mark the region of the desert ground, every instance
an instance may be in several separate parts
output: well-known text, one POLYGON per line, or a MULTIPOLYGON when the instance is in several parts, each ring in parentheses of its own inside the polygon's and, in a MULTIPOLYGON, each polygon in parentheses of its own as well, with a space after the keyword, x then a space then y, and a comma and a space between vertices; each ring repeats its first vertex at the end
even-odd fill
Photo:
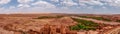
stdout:
POLYGON ((0 34, 120 34, 120 16, 119 14, 113 15, 104 15, 88 14, 0 14, 0 34))

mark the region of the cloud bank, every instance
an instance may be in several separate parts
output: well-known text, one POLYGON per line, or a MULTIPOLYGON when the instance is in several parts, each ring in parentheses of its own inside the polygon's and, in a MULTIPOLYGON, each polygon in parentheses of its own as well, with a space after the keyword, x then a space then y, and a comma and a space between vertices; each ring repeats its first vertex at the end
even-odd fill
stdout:
POLYGON ((12 0, 0 0, 0 4, 6 4, 10 2, 12 0))
POLYGON ((120 13, 120 12, 117 11, 120 11, 119 8, 120 10, 120 0, 15 0, 17 1, 11 0, 0 0, 0 10, 5 12, 0 12, 2 13, 10 13, 14 12, 12 13, 17 12, 21 12, 19 11, 24 12, 56 12, 61 13, 59 12, 68 13, 120 13))

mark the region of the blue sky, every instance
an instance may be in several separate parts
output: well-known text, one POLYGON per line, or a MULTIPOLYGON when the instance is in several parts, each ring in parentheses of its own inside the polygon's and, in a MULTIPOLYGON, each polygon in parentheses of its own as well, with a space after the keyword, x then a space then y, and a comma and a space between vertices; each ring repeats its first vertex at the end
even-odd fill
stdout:
POLYGON ((0 0, 0 10, 1 12, 0 13, 4 14, 5 13, 71 13, 80 14, 84 13, 91 14, 120 14, 120 0, 0 0))

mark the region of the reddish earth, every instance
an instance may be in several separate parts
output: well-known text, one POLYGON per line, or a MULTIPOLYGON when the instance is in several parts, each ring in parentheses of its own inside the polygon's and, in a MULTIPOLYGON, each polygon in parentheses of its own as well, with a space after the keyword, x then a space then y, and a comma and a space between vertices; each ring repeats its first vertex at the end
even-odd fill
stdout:
MULTIPOLYGON (((21 14, 17 14, 7 15, 3 14, 3 16, 1 13, 0 18, 0 34, 101 34, 108 33, 106 34, 111 33, 108 31, 114 31, 115 28, 115 30, 120 28, 118 28, 120 25, 120 23, 116 22, 109 22, 97 20, 86 18, 84 18, 72 17, 75 18, 87 20, 94 21, 92 22, 99 23, 101 27, 99 27, 101 28, 96 30, 96 31, 91 30, 89 31, 79 30, 81 31, 74 31, 69 29, 69 26, 72 26, 77 24, 78 23, 71 19, 71 16, 74 16, 72 15, 62 15, 66 17, 58 18, 43 19, 33 19, 40 16, 56 16, 60 14, 52 15, 54 14, 40 14, 42 15, 37 14, 33 15, 35 14, 25 14, 27 15, 21 14), (107 25, 102 25, 102 24, 106 24, 107 25)), ((120 18, 119 16, 118 18, 120 18)))
POLYGON ((33 19, 36 17, 14 17, 16 16, 12 17, 14 16, 10 16, 8 17, 0 17, 0 26, 1 30, 0 28, 0 34, 8 34, 6 33, 13 34, 50 34, 48 33, 55 34, 61 34, 59 33, 63 34, 67 34, 65 33, 71 34, 75 34, 73 33, 77 31, 70 31, 68 28, 68 27, 76 24, 76 22, 71 19, 72 18, 65 16, 67 17, 57 18, 43 19, 33 19))

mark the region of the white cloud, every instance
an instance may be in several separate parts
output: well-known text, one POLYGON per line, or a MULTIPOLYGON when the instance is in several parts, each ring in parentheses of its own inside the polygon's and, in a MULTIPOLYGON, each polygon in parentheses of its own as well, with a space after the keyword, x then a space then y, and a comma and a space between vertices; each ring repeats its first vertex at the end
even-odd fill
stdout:
POLYGON ((32 6, 28 5, 35 0, 17 0, 20 4, 16 7, 23 8, 27 8, 32 6))
POLYGON ((89 4, 94 5, 103 5, 103 3, 99 1, 90 1, 89 4))
POLYGON ((20 4, 16 7, 23 8, 27 8, 31 6, 27 4, 26 4, 20 4))
POLYGON ((120 7, 120 0, 116 0, 114 1, 108 4, 112 5, 110 6, 115 6, 120 7))
POLYGON ((103 3, 97 0, 79 0, 79 4, 83 3, 84 4, 96 5, 101 5, 99 6, 104 5, 103 3))
POLYGON ((86 4, 93 5, 94 6, 95 5, 102 6, 106 5, 109 6, 120 7, 120 0, 79 0, 79 5, 85 6, 86 8, 86 4), (102 1, 102 2, 101 3, 101 1, 102 1), (104 3, 103 4, 103 2, 104 2, 104 3))
POLYGON ((103 1, 110 6, 120 7, 120 0, 100 0, 98 1, 103 1))
POLYGON ((16 0, 20 3, 29 3, 35 0, 16 0))
POLYGON ((32 4, 33 5, 38 7, 49 8, 55 8, 56 6, 52 4, 45 1, 39 1, 32 4))
POLYGON ((101 1, 108 2, 112 2, 116 0, 98 0, 101 1))
POLYGON ((62 5, 67 6, 73 6, 78 4, 76 3, 71 0, 61 0, 64 2, 61 2, 62 5))
POLYGON ((55 2, 59 2, 59 0, 49 0, 55 2))
POLYGON ((10 2, 12 0, 0 0, 0 4, 6 4, 10 2))

